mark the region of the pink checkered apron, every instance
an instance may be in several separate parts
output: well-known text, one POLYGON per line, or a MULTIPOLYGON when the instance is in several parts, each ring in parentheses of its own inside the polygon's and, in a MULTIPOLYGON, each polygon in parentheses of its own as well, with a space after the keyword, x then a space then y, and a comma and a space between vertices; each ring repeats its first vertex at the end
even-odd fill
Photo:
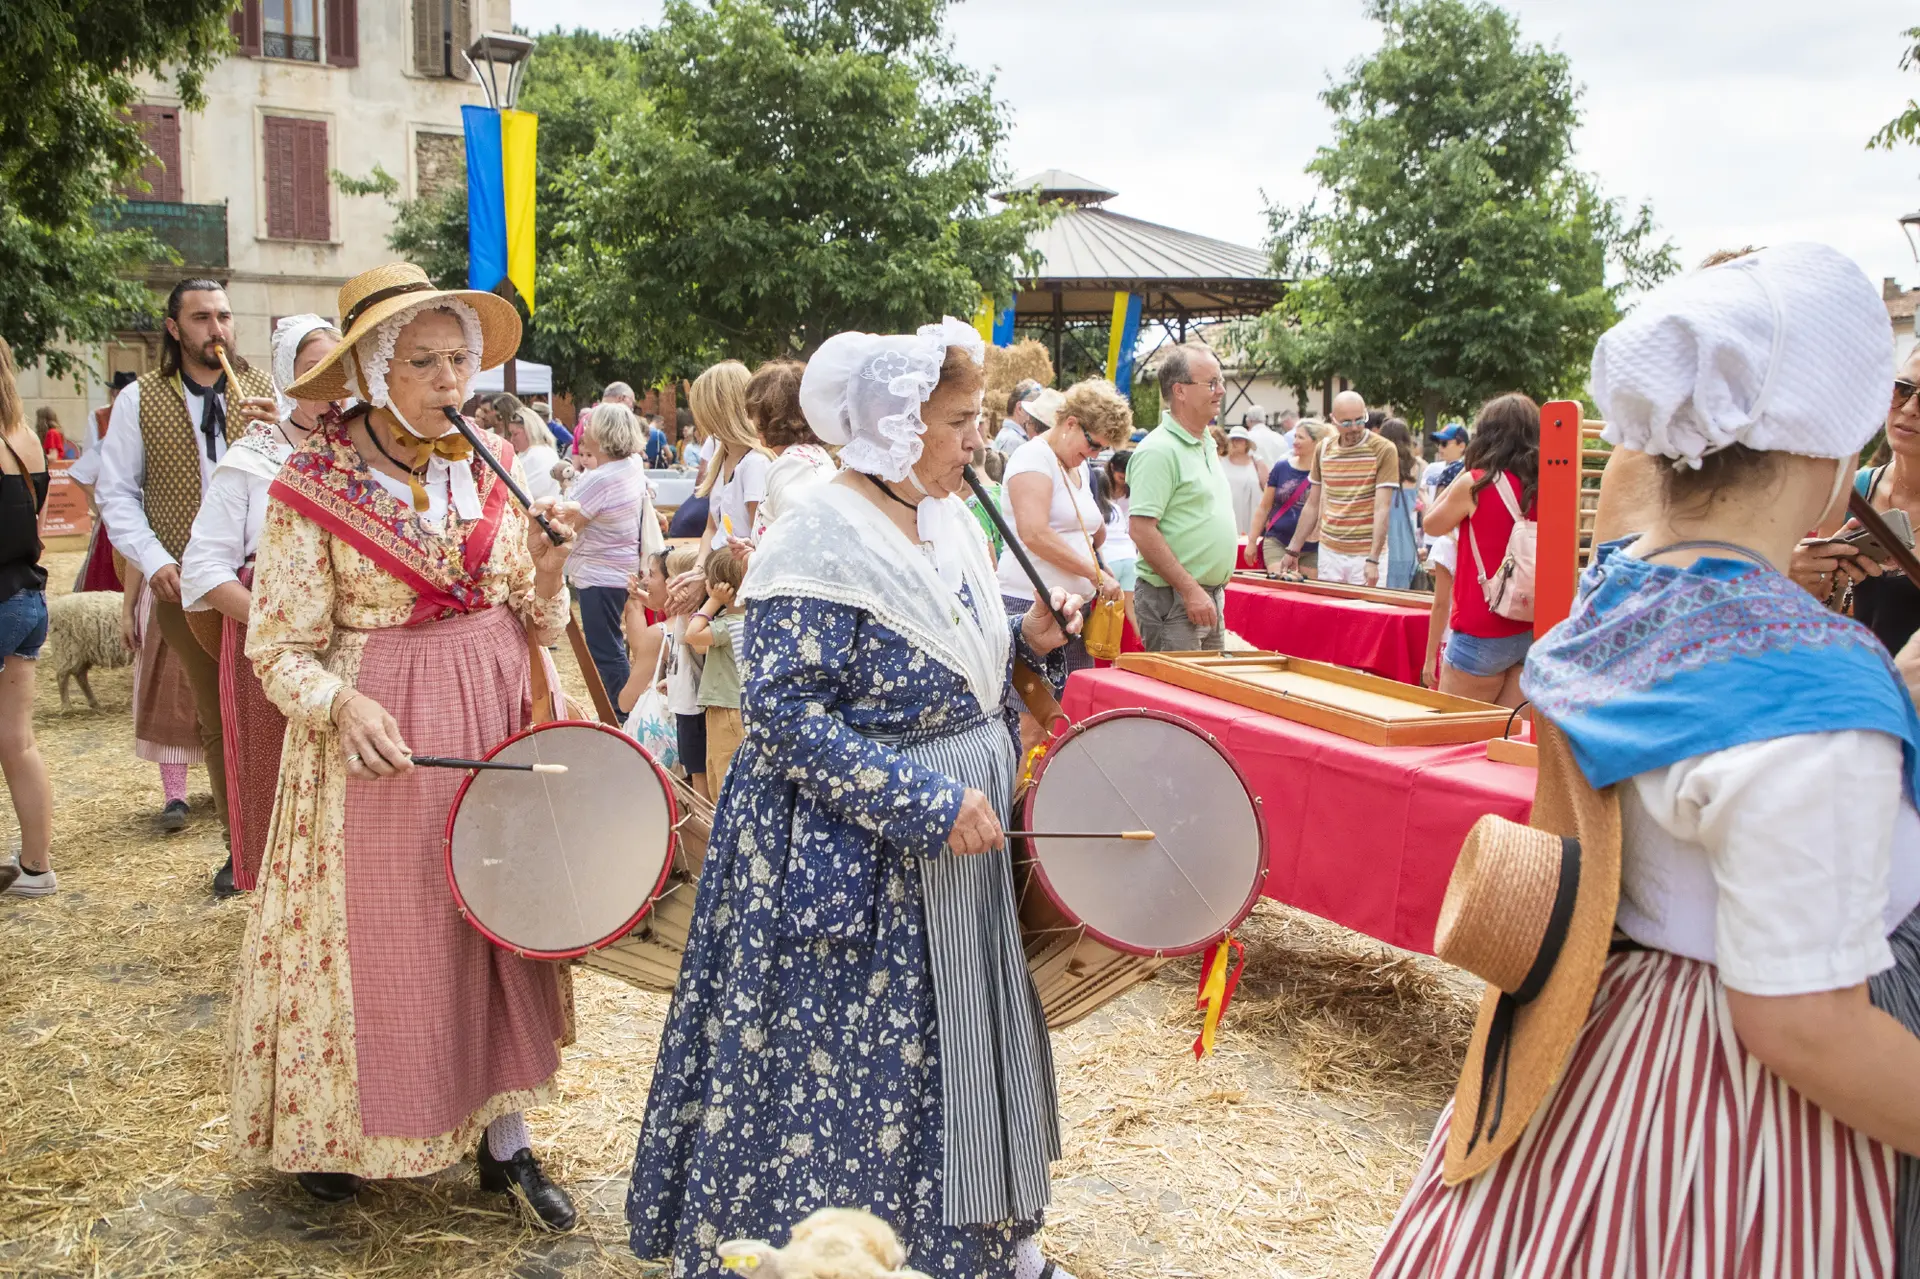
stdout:
MULTIPOLYGON (((404 779, 347 782, 345 820, 348 938, 362 1128, 367 1135, 427 1138, 454 1130, 493 1095, 537 1087, 556 1072, 565 1025, 556 964, 518 958, 494 946, 460 917, 448 886, 443 851, 447 817, 463 772, 420 768, 404 779)), ((404 742, 417 753, 478 757, 530 722, 529 655, 525 632, 509 608, 497 607, 452 619, 373 632, 367 642, 356 686, 395 716, 404 742)))

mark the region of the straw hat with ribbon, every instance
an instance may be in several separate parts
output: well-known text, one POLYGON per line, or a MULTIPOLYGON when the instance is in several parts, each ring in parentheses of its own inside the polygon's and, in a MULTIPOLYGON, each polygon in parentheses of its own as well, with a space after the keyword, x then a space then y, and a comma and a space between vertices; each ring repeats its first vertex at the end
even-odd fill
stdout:
POLYGON ((339 400, 349 395, 354 348, 374 335, 381 324, 401 312, 440 299, 453 299, 469 305, 479 316, 482 344, 480 367, 486 370, 503 364, 517 352, 523 326, 513 303, 496 294, 474 290, 443 290, 434 286, 423 269, 410 263, 394 263, 368 270, 350 279, 339 289, 338 304, 344 341, 326 358, 286 391, 292 398, 310 400, 339 400))
POLYGON ((1448 886, 1436 933, 1436 955, 1488 982, 1457 1088, 1442 1178, 1453 1185, 1487 1169, 1515 1144, 1560 1078, 1590 1010, 1609 951, 1620 888, 1620 818, 1615 793, 1593 791, 1574 764, 1566 739, 1546 721, 1537 721, 1540 768, 1531 824, 1525 827, 1492 815, 1481 817, 1468 834, 1448 886))

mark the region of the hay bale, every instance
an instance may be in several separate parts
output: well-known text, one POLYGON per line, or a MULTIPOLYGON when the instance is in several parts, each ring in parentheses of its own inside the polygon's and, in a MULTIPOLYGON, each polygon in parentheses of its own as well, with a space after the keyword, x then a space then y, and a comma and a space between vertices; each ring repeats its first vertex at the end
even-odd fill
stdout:
POLYGON ((1019 381, 1030 378, 1045 386, 1053 385, 1054 371, 1046 346, 1035 339, 1027 339, 1006 348, 988 346, 986 351, 985 368, 986 387, 985 404, 996 413, 1003 411, 1008 397, 1019 381))

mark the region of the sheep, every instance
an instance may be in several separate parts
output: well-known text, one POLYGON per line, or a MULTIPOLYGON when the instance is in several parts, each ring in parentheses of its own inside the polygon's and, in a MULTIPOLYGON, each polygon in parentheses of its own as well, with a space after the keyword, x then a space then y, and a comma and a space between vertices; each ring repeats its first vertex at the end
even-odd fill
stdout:
POLYGON ((919 1271, 904 1268, 907 1254, 888 1223, 862 1209, 820 1209, 793 1227, 787 1247, 778 1250, 763 1240, 738 1240, 722 1243, 718 1251, 724 1267, 765 1279, 929 1279, 919 1271))
POLYGON ((48 657, 57 676, 62 710, 69 706, 69 680, 76 681, 90 708, 98 709, 99 703, 88 682, 88 672, 95 667, 110 669, 131 665, 135 655, 123 638, 121 624, 123 597, 120 592, 94 591, 69 594, 48 600, 48 657))

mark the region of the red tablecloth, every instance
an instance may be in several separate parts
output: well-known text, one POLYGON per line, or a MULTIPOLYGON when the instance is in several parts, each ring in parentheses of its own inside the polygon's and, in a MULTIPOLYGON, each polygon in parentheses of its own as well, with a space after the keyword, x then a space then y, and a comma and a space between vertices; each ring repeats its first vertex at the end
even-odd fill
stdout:
POLYGON ((1314 595, 1236 579, 1226 586, 1226 626, 1258 649, 1357 668, 1405 683, 1417 684, 1426 646, 1430 613, 1425 609, 1314 595))
POLYGON ((1270 848, 1266 895, 1397 946, 1431 954, 1436 918, 1459 847, 1473 821, 1487 812, 1524 822, 1530 812, 1535 770, 1487 760, 1484 744, 1387 748, 1373 746, 1124 671, 1103 669, 1076 672, 1069 680, 1062 706, 1073 721, 1118 708, 1149 708, 1173 712, 1213 735, 1240 767, 1261 804, 1270 848))

